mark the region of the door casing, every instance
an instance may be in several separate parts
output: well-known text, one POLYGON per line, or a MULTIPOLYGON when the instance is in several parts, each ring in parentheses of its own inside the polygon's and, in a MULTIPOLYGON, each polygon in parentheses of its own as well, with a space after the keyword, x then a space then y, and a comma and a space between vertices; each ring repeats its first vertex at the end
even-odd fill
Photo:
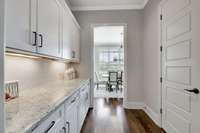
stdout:
POLYGON ((91 29, 90 27, 91 31, 90 30, 91 37, 91 41, 90 39, 91 43, 90 50, 91 56, 90 54, 91 60, 91 88, 92 88, 91 91, 91 105, 89 106, 93 107, 93 103, 94 97, 93 93, 94 93, 94 65, 94 41, 93 41, 94 39, 93 30, 95 27, 108 26, 123 26, 124 28, 124 89, 123 106, 124 106, 127 100, 127 24, 125 23, 98 23, 96 24, 91 24, 91 29))

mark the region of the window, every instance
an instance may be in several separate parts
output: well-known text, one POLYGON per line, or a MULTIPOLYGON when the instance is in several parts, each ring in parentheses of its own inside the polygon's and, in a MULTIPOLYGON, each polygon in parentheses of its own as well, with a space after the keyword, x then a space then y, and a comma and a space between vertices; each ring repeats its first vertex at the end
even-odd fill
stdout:
POLYGON ((123 70, 123 64, 124 56, 122 48, 116 47, 110 47, 112 48, 104 47, 100 47, 102 48, 97 48, 98 50, 96 51, 97 59, 96 65, 98 66, 99 70, 103 70, 101 71, 107 70, 105 71, 114 70, 123 70))

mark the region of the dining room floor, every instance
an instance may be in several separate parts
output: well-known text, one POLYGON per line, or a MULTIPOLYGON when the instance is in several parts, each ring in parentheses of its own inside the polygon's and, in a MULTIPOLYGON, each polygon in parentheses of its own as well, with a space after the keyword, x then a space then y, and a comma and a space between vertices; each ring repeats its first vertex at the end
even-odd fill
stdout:
POLYGON ((123 101, 122 99, 112 98, 96 98, 94 101, 94 105, 93 109, 90 109, 87 115, 87 117, 82 128, 81 133, 163 133, 161 130, 150 118, 143 110, 132 110, 124 109, 122 105, 123 101))
POLYGON ((123 95, 123 91, 119 90, 115 91, 114 89, 114 91, 110 91, 106 90, 106 87, 105 86, 101 86, 97 89, 95 86, 94 93, 94 97, 97 98, 123 98, 124 94, 123 95))

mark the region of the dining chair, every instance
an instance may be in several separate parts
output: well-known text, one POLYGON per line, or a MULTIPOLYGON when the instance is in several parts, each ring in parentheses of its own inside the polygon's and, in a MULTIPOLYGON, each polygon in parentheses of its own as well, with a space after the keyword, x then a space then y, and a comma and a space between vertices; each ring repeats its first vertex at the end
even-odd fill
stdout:
POLYGON ((119 71, 121 72, 118 72, 118 88, 119 90, 119 87, 122 92, 123 84, 123 71, 119 71))
POLYGON ((108 90, 111 91, 113 91, 113 87, 114 85, 117 92, 118 86, 118 72, 109 72, 109 76, 107 86, 108 86, 108 90))

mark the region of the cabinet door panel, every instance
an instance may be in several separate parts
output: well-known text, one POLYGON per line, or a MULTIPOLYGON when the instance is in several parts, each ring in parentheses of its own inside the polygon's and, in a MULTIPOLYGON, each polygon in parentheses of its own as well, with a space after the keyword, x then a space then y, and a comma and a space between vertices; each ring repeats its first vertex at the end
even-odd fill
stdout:
POLYGON ((34 45, 33 47, 32 36, 32 32, 35 31, 36 31, 36 23, 35 19, 36 15, 36 0, 6 0, 5 15, 6 21, 5 26, 6 24, 6 45, 8 48, 12 48, 22 50, 34 52, 36 51, 36 47, 34 45))
POLYGON ((74 21, 72 26, 73 28, 72 34, 73 32, 73 58, 75 61, 79 61, 80 57, 80 29, 79 28, 75 23, 74 21))
POLYGON ((78 97, 71 106, 70 104, 70 107, 67 107, 65 111, 67 112, 65 112, 66 116, 64 117, 66 117, 67 131, 70 133, 77 133, 78 131, 78 111, 77 113, 78 109, 77 111, 78 107, 78 97))
POLYGON ((59 40, 60 26, 59 20, 60 6, 56 0, 39 0, 38 3, 38 34, 40 34, 43 36, 39 36, 38 39, 38 52, 42 54, 59 57, 61 53, 60 50, 60 44, 59 40), (44 44, 41 44, 42 43, 44 44))
POLYGON ((63 30, 62 28, 63 32, 63 58, 67 59, 71 59, 72 57, 72 29, 71 24, 72 26, 72 21, 71 17, 68 12, 63 9, 63 30))

